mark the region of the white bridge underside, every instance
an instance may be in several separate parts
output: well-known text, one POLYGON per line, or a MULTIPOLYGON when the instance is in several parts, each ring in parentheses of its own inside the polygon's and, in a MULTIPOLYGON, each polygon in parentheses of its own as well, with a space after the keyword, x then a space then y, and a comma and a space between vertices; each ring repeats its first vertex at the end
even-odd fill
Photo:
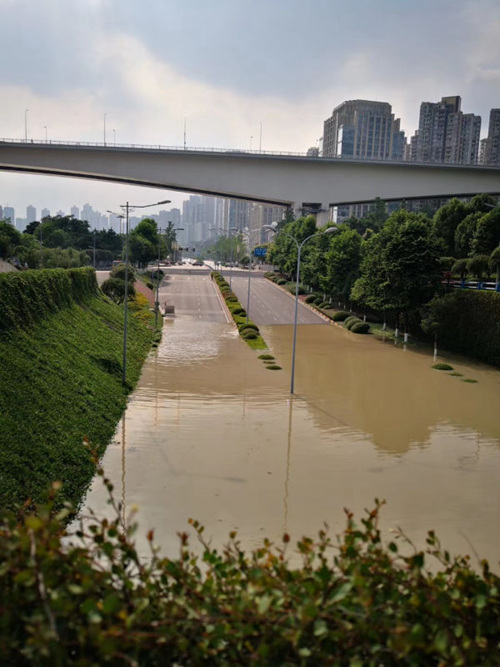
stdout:
POLYGON ((252 153, 220 152, 87 145, 0 142, 0 170, 117 182, 177 191, 197 193, 293 207, 294 211, 316 210, 325 221, 332 206, 373 202, 378 197, 386 201, 440 197, 469 196, 485 192, 492 194, 500 194, 500 167, 428 164, 406 162, 351 160, 331 158, 313 158, 252 153))

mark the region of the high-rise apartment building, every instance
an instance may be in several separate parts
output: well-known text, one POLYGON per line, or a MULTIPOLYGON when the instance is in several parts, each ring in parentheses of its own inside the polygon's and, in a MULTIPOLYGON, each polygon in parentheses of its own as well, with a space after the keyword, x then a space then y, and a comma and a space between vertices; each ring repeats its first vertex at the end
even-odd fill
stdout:
POLYGON ((500 165, 500 108, 496 108, 492 110, 491 108, 489 121, 488 136, 485 143, 484 158, 484 164, 491 165, 500 165))
POLYGON ((333 110, 331 117, 324 121, 323 148, 323 157, 348 157, 365 159, 404 160, 405 142, 404 132, 400 128, 400 119, 395 119, 390 103, 362 100, 351 100, 344 102, 333 110))
POLYGON ((11 222, 11 224, 15 226, 16 219, 15 218, 15 211, 14 207, 7 206, 3 206, 3 218, 6 220, 11 222))
POLYGON ((33 205, 28 205, 26 209, 26 223, 28 224, 31 222, 36 221, 37 218, 36 213, 36 209, 33 205))
POLYGON ((473 114, 464 114, 461 110, 461 96, 442 97, 441 102, 422 102, 420 109, 419 127, 415 137, 415 148, 411 153, 411 159, 420 162, 430 162, 460 164, 477 164, 478 157, 481 123, 481 117, 473 114))

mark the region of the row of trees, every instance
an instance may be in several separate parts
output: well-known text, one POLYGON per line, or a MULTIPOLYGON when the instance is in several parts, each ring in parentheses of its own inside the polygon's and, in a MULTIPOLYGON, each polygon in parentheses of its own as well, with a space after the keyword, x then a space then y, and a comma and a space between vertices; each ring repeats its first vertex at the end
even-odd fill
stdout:
MULTIPOLYGON (((478 195, 467 203, 454 199, 438 210, 432 219, 426 215, 414 213, 402 208, 389 216, 379 201, 374 212, 363 220, 349 219, 337 227, 333 233, 316 235, 305 244, 302 251, 301 278, 305 284, 328 295, 352 300, 362 306, 381 312, 391 311, 408 315, 430 300, 435 293, 441 290, 446 271, 460 270, 462 277, 469 271, 480 278, 500 265, 500 209, 489 195, 478 195)), ((297 258, 297 247, 290 235, 300 242, 317 231, 315 218, 311 216, 281 225, 269 251, 269 261, 287 276, 295 277, 297 258)))
MULTIPOLYGON (((0 257, 13 260, 29 268, 70 268, 83 266, 93 263, 95 250, 96 265, 109 266, 113 259, 124 259, 124 234, 118 234, 112 230, 91 230, 89 223, 70 216, 50 216, 29 224, 23 234, 7 221, 0 221, 0 257)), ((165 230, 159 230, 156 222, 152 219, 143 219, 131 232, 129 238, 129 258, 132 263, 143 267, 160 256, 161 260, 175 252, 176 232, 171 221, 165 230)))

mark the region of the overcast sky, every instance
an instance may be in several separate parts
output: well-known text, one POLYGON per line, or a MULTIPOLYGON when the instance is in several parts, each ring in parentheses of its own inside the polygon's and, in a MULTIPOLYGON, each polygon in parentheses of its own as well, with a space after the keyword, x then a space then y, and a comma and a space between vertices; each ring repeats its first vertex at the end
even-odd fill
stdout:
MULTIPOLYGON (((500 106, 500 0, 0 0, 2 55, 0 59, 0 137, 24 139, 26 117, 29 139, 103 142, 105 113, 107 142, 183 146, 185 123, 187 147, 249 148, 266 150, 305 151, 323 135, 323 123, 335 106, 348 99, 369 99, 389 102, 408 136, 417 128, 420 102, 461 94, 463 111, 482 115, 482 138, 487 134, 489 109, 500 106)), ((15 206, 17 217, 24 217, 27 204, 49 208, 52 213, 88 202, 98 210, 117 209, 126 199, 138 204, 169 198, 178 206, 188 195, 124 186, 50 177, 24 176, 0 172, 0 204, 15 206)))

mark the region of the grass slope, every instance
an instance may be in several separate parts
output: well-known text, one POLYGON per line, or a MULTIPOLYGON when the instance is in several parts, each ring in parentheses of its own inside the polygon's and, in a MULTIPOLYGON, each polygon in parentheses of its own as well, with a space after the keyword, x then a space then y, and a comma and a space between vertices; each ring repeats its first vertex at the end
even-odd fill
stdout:
POLYGON ((28 330, 12 329, 0 335, 0 507, 11 508, 30 499, 37 502, 45 499, 50 483, 56 480, 63 482, 62 497, 78 504, 94 473, 88 450, 83 443, 86 438, 101 456, 112 436, 116 425, 125 407, 127 394, 139 377, 142 364, 150 348, 154 332, 131 315, 129 319, 129 338, 127 362, 127 387, 123 387, 121 380, 122 368, 123 309, 101 297, 94 297, 79 305, 72 305, 37 323, 28 330))

